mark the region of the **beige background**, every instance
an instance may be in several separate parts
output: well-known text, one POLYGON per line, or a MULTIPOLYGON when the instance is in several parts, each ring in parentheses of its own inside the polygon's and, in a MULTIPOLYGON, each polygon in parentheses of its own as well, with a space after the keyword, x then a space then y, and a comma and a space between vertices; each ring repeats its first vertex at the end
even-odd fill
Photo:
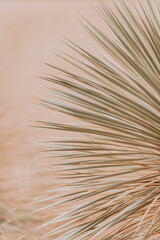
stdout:
MULTIPOLYGON (((34 141, 48 139, 49 136, 56 136, 57 133, 30 127, 36 125, 35 120, 47 120, 58 121, 62 118, 58 115, 53 115, 47 110, 41 107, 36 104, 36 98, 42 98, 46 96, 45 89, 50 85, 46 82, 37 78, 37 76, 45 76, 49 73, 56 74, 57 72, 42 63, 45 62, 58 66, 63 66, 67 65, 53 53, 70 53, 75 54, 61 41, 66 37, 86 48, 90 48, 90 44, 94 44, 93 40, 85 33, 77 19, 81 19, 80 14, 102 28, 103 23, 102 21, 90 5, 96 6, 96 1, 73 0, 31 1, 25 1, 0 1, 0 79, 0 85, 2 97, 6 102, 6 106, 11 108, 4 119, 7 131, 13 133, 13 138, 8 141, 7 147, 13 149, 9 157, 13 166, 4 174, 17 180, 14 186, 19 190, 18 194, 23 195, 25 191, 30 191, 33 187, 33 181, 30 176, 38 171, 41 161, 37 152, 37 146, 28 143, 34 141), (17 160, 19 165, 14 165, 17 160)), ((72 69, 71 65, 66 67, 72 69)))
MULTIPOLYGON (((78 11, 88 15, 88 3, 83 1, 1 1, 0 4, 0 43, 0 86, 2 90, 2 98, 5 99, 6 106, 11 108, 4 119, 5 124, 3 126, 7 125, 6 131, 14 132, 13 136, 6 144, 8 149, 12 148, 10 155, 6 154, 13 166, 6 170, 6 175, 15 178, 17 190, 21 192, 22 197, 24 189, 30 191, 34 182, 29 178, 39 165, 39 160, 35 161, 35 155, 30 158, 26 157, 30 152, 38 150, 34 147, 26 144, 19 144, 19 142, 26 142, 35 141, 41 139, 46 139, 49 133, 46 131, 29 127, 35 124, 35 120, 47 120, 47 117, 53 120, 48 111, 35 104, 36 100, 33 98, 40 98, 44 96, 44 89, 49 85, 36 77, 42 75, 46 76, 52 70, 43 64, 43 61, 57 65, 62 62, 54 54, 55 51, 59 53, 65 51, 66 47, 62 42, 65 36, 74 39, 81 39, 81 32, 79 24, 76 19, 78 11), (15 163, 19 158, 18 164, 15 167, 15 163)), ((58 120, 58 116, 54 116, 54 120, 58 120)))
MULTIPOLYGON (((96 1, 74 0, 59 0, 41 1, 37 0, 33 1, 5 1, 0 1, 0 94, 5 102, 5 106, 10 108, 1 122, 4 134, 13 135, 7 139, 5 143, 3 155, 0 156, 0 160, 3 164, 0 174, 6 179, 0 185, 4 200, 13 207, 18 203, 14 201, 28 196, 32 193, 40 190, 48 183, 51 177, 39 177, 39 173, 45 169, 40 165, 48 160, 40 158, 41 154, 38 151, 40 147, 31 143, 40 140, 51 139, 56 136, 68 136, 68 134, 49 131, 31 127, 30 126, 36 125, 36 120, 44 120, 61 121, 61 116, 54 114, 36 104, 36 98, 44 98, 46 95, 45 90, 50 84, 39 79, 35 76, 45 76, 49 73, 58 73, 42 63, 47 62, 54 65, 65 66, 66 64, 53 53, 55 52, 60 53, 69 52, 73 52, 61 41, 66 37, 74 41, 84 47, 88 48, 88 42, 93 43, 81 27, 77 19, 80 13, 85 17, 92 20, 97 26, 102 27, 103 23, 89 4, 97 5, 96 1)), ((13 240, 13 235, 11 234, 13 240)))

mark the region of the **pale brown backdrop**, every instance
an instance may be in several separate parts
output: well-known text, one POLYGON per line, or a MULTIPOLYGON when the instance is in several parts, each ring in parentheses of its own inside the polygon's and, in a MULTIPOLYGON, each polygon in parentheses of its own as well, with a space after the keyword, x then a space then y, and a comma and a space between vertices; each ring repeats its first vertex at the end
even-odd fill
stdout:
MULTIPOLYGON (((33 151, 37 151, 36 147, 28 144, 28 142, 46 139, 48 135, 52 135, 53 133, 35 128, 29 126, 36 125, 35 120, 46 120, 59 121, 59 116, 55 115, 51 115, 48 111, 35 104, 35 98, 40 98, 45 96, 44 90, 49 85, 36 77, 38 76, 45 76, 49 73, 56 73, 51 69, 44 65, 43 61, 54 65, 63 67, 63 62, 53 53, 71 53, 70 49, 61 41, 67 37, 83 46, 88 47, 88 42, 94 43, 84 31, 77 19, 81 19, 80 14, 100 27, 103 23, 90 5, 96 6, 97 1, 74 0, 26 1, 0 1, 0 78, 0 85, 2 97, 5 101, 7 106, 11 107, 4 119, 6 125, 12 126, 5 128, 14 134, 13 140, 8 140, 8 147, 18 151, 20 158, 18 168, 14 169, 10 169, 10 175, 17 179, 16 186, 23 186, 21 189, 21 194, 28 189, 32 189, 33 183, 30 177, 33 171, 37 171, 37 162, 39 166, 40 159, 35 160, 35 155, 37 159, 39 155, 35 152, 33 157, 22 160, 24 154, 29 154, 33 151), (22 144, 18 142, 27 142, 22 144), (24 188, 24 182, 26 187, 24 188)), ((16 157, 17 151, 16 154, 11 156, 13 165, 16 157)))
MULTIPOLYGON (((45 97, 44 89, 50 85, 36 77, 42 75, 44 76, 51 72, 55 72, 42 63, 46 62, 63 67, 63 62, 53 52, 61 53, 71 52, 62 41, 66 37, 84 46, 88 47, 88 42, 93 43, 81 27, 77 19, 80 18, 79 13, 99 26, 103 25, 99 18, 95 13, 90 4, 96 5, 97 1, 73 0, 46 0, 6 1, 0 1, 0 94, 6 105, 9 109, 7 113, 4 117, 1 125, 6 134, 13 135, 6 140, 4 150, 4 155, 1 161, 6 163, 1 170, 1 174, 7 179, 1 185, 5 201, 9 204, 15 206, 15 199, 21 199, 40 189, 44 183, 48 183, 48 178, 40 178, 38 172, 43 170, 40 164, 45 160, 41 159, 38 152, 39 148, 36 144, 31 144, 31 142, 48 139, 57 136, 58 132, 51 133, 51 132, 31 127, 36 124, 35 120, 46 120, 59 121, 61 117, 58 115, 53 115, 47 110, 41 107, 36 104, 36 98, 41 98, 45 97)), ((67 136, 67 133, 62 133, 61 136, 67 136)))

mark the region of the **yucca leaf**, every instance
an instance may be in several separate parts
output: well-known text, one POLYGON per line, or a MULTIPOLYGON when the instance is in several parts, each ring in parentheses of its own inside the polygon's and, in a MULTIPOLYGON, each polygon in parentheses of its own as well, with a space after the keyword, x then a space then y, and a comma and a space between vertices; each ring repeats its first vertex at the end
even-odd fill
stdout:
POLYGON ((96 10, 113 33, 113 39, 108 37, 104 30, 98 28, 84 18, 81 23, 88 33, 99 45, 101 49, 90 52, 69 40, 64 42, 81 57, 73 57, 67 54, 61 58, 79 70, 79 74, 48 64, 48 66, 61 72, 63 76, 50 76, 42 78, 58 86, 57 89, 50 88, 49 92, 50 98, 41 101, 40 104, 51 110, 55 110, 78 119, 77 124, 71 122, 63 123, 40 121, 41 127, 53 130, 59 130, 73 133, 74 138, 40 142, 49 148, 44 151, 49 153, 48 157, 54 160, 48 165, 50 173, 58 172, 62 186, 45 193, 39 199, 32 202, 46 202, 46 208, 54 209, 57 205, 63 205, 63 212, 39 228, 44 228, 51 224, 53 230, 43 235, 39 239, 47 238, 69 240, 75 239, 79 240, 96 239, 110 240, 135 239, 160 239, 160 213, 159 202, 160 198, 159 175, 160 167, 159 163, 160 157, 160 66, 159 58, 160 50, 160 20, 159 16, 160 0, 148 0, 129 3, 127 0, 114 1, 114 8, 110 9, 106 3, 102 1, 96 10), (76 139, 74 133, 79 133, 82 137, 76 139), (61 162, 53 162, 56 157, 61 162), (47 205, 48 200, 52 202, 47 205))

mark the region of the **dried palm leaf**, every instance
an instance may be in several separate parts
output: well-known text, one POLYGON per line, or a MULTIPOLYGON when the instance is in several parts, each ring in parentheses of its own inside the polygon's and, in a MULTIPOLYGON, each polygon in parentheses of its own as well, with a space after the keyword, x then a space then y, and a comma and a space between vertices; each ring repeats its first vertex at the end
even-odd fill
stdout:
POLYGON ((82 25, 101 47, 102 51, 97 50, 92 52, 87 50, 68 40, 66 42, 81 58, 68 56, 62 58, 80 70, 80 75, 48 64, 49 66, 59 70, 63 73, 62 77, 47 76, 42 78, 57 85, 58 89, 49 89, 49 95, 58 97, 58 101, 44 99, 41 104, 49 109, 58 111, 78 119, 77 124, 60 123, 41 121, 42 127, 52 130, 59 130, 73 133, 73 138, 42 142, 50 147, 47 152, 54 153, 48 157, 55 159, 60 156, 61 160, 50 165, 50 173, 59 172, 62 185, 58 188, 43 194, 41 198, 33 202, 46 202, 46 208, 54 209, 59 205, 63 206, 62 212, 56 217, 47 222, 41 228, 51 225, 53 229, 38 239, 44 239, 48 238, 60 240, 73 240, 101 239, 105 240, 144 239, 154 238, 160 240, 160 164, 160 67, 160 21, 159 16, 160 0, 131 1, 114 1, 114 9, 110 9, 108 5, 102 1, 96 10, 114 34, 114 38, 109 38, 107 34, 86 20, 82 20, 82 25), (85 137, 74 137, 75 133, 81 134, 85 137), (48 200, 52 202, 47 205, 48 200), (57 151, 61 154, 56 155, 57 151))

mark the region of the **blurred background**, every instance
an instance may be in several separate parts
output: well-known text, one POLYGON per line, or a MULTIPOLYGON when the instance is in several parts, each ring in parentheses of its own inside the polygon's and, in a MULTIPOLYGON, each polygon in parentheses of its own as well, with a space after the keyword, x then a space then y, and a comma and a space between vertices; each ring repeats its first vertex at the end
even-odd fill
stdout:
MULTIPOLYGON (((81 27, 77 19, 80 18, 79 12, 88 19, 92 19, 92 23, 102 26, 102 22, 97 23, 95 12, 89 4, 95 5, 95 1, 77 0, 54 0, 46 1, 32 0, 6 1, 0 1, 0 100, 0 104, 1 108, 0 113, 0 140, 1 144, 0 149, 0 159, 1 163, 0 174, 0 223, 2 223, 0 239, 18 239, 16 233, 18 230, 14 224, 7 225, 3 225, 12 215, 9 209, 18 206, 22 200, 34 193, 42 190, 49 183, 51 176, 42 176, 43 168, 43 164, 46 160, 42 159, 39 150, 42 148, 35 142, 48 139, 56 136, 56 131, 53 133, 49 131, 33 127, 37 125, 36 120, 46 120, 59 121, 61 116, 54 114, 52 115, 48 110, 42 107, 38 106, 36 98, 44 98, 46 89, 50 85, 37 77, 41 76, 45 76, 49 73, 55 73, 55 71, 44 64, 44 62, 63 67, 64 62, 53 53, 63 53, 71 50, 61 41, 66 37, 88 48, 88 36, 81 27)), ((26 224, 20 223, 19 227, 21 232, 25 232, 26 224)))
MULTIPOLYGON (((36 98, 40 98, 44 96, 48 83, 38 78, 40 76, 45 76, 49 73, 56 73, 50 68, 43 63, 46 62, 58 66, 62 66, 62 60, 55 55, 55 52, 62 54, 70 51, 62 41, 66 37, 76 42, 85 43, 85 39, 82 38, 83 30, 78 21, 79 13, 86 17, 92 14, 92 9, 87 1, 69 0, 37 1, 10 1, 0 1, 0 20, 1 24, 0 31, 0 80, 1 98, 4 102, 6 109, 9 108, 1 121, 6 127, 6 131, 12 135, 12 140, 8 139, 6 144, 15 151, 15 144, 20 155, 24 149, 30 154, 35 147, 26 143, 46 138, 46 131, 31 127, 38 120, 46 120, 46 113, 50 117, 48 110, 44 109, 36 104, 36 98)), ((20 156, 20 162, 19 169, 10 172, 9 175, 18 180, 16 184, 17 191, 28 191, 32 190, 32 181, 30 181, 30 171, 34 169, 36 160, 27 160, 24 164, 20 156), (23 183, 23 188, 20 187, 23 183), (20 166, 22 164, 22 170, 20 166)), ((13 164, 15 163, 13 159, 13 164)))

